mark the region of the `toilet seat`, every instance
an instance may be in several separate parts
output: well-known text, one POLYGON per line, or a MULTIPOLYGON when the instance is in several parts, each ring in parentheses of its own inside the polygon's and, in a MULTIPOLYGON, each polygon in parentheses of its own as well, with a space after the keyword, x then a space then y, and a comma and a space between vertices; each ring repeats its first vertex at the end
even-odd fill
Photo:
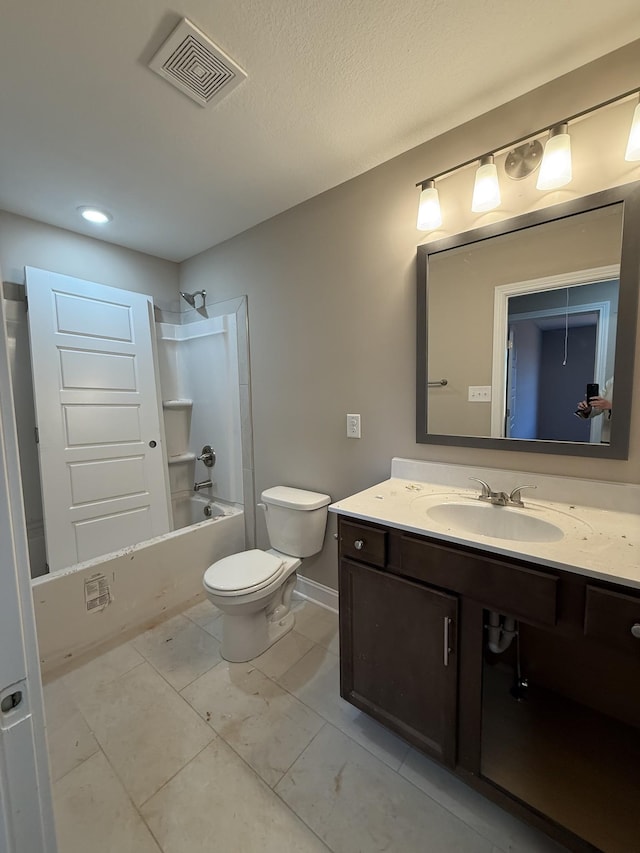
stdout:
POLYGON ((271 553, 256 549, 247 551, 238 553, 222 559, 213 564, 206 570, 203 581, 205 587, 220 596, 234 596, 258 591, 268 586, 279 578, 287 568, 284 560, 271 553))

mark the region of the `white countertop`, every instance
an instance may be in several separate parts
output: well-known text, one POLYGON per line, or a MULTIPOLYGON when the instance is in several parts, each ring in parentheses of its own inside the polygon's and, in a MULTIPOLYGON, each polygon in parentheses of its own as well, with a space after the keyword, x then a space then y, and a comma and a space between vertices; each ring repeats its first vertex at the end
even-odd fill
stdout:
MULTIPOLYGON (((342 515, 378 523, 450 542, 474 547, 493 553, 517 558, 603 580, 640 588, 640 514, 575 503, 563 503, 529 498, 535 492, 522 491, 523 507, 490 507, 495 512, 523 512, 549 522, 560 528, 564 535, 559 541, 540 542, 500 539, 473 533, 433 520, 427 513, 434 504, 476 502, 480 487, 464 487, 448 482, 429 482, 393 477, 363 491, 333 503, 328 510, 342 515)), ((491 469, 467 469, 466 475, 477 476, 491 469)), ((493 471, 491 485, 495 491, 501 484, 493 485, 499 472, 493 471)), ((532 482, 519 475, 519 483, 532 482)))

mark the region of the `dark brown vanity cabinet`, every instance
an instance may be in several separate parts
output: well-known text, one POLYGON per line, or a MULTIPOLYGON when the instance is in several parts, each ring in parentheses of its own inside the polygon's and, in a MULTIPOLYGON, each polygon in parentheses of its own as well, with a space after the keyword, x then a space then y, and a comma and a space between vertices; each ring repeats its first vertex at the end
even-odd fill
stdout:
POLYGON ((404 737, 413 744, 449 765, 454 766, 456 737, 457 667, 456 641, 457 605, 456 597, 362 565, 346 558, 341 561, 341 612, 344 616, 341 626, 341 694, 349 701, 404 737))
POLYGON ((341 694, 344 698, 450 768, 479 791, 562 842, 569 850, 614 853, 640 850, 640 591, 367 522, 339 517, 341 694), (487 647, 489 611, 516 618, 517 637, 503 654, 495 654, 487 647))

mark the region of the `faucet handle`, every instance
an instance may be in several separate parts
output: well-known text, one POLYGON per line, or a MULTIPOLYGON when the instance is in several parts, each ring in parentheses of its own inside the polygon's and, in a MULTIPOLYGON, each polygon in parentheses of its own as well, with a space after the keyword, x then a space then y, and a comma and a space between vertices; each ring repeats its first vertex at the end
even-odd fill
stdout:
POLYGON ((527 484, 516 487, 512 490, 509 496, 509 502, 520 506, 524 505, 521 498, 521 490, 528 488, 536 489, 538 486, 531 484, 527 484))
POLYGON ((481 493, 480 498, 488 498, 491 496, 492 492, 491 488, 487 482, 478 478, 474 477, 469 477, 469 479, 477 482, 481 484, 482 488, 482 492, 481 493))
POLYGON ((202 449, 202 454, 196 457, 198 461, 202 461, 206 467, 211 468, 215 465, 216 459, 216 453, 210 445, 205 445, 202 449))

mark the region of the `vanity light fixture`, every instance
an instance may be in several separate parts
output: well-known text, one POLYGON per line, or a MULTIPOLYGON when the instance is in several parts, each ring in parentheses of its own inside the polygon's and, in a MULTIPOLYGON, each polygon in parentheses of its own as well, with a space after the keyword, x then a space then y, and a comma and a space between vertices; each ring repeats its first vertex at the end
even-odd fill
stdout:
POLYGON ((90 206, 82 206, 77 208, 84 219, 94 224, 105 224, 113 220, 113 216, 106 211, 90 206))
POLYGON ((636 106, 634 112, 625 155, 625 161, 636 161, 640 160, 640 101, 636 106))
POLYGON ((472 201, 472 211, 476 213, 486 212, 494 209, 500 205, 501 199, 497 170, 494 162, 494 158, 493 154, 483 155, 479 162, 480 164, 476 172, 472 201))
MULTIPOLYGON (((421 189, 417 225, 418 230, 430 231, 442 226, 442 217, 436 181, 449 176, 479 162, 476 172, 471 208, 474 213, 485 212, 496 208, 502 202, 494 156, 505 155, 504 172, 512 180, 523 180, 539 169, 536 186, 537 190, 554 190, 566 185, 572 180, 572 166, 571 143, 568 127, 570 123, 624 100, 638 99, 640 88, 635 88, 576 113, 548 128, 541 128, 494 150, 492 154, 483 155, 480 159, 476 156, 419 182, 415 186, 421 189), (548 138, 544 150, 539 138, 548 132, 548 138)), ((636 103, 625 156, 626 161, 640 161, 640 103, 636 103)))
POLYGON ((569 183, 572 178, 572 167, 570 137, 568 131, 568 124, 564 122, 553 126, 549 132, 549 137, 546 143, 536 186, 537 190, 548 190, 557 189, 569 183))
POLYGON ((442 226, 442 217, 438 193, 434 179, 429 179, 422 182, 417 222, 417 230, 430 231, 442 226))

